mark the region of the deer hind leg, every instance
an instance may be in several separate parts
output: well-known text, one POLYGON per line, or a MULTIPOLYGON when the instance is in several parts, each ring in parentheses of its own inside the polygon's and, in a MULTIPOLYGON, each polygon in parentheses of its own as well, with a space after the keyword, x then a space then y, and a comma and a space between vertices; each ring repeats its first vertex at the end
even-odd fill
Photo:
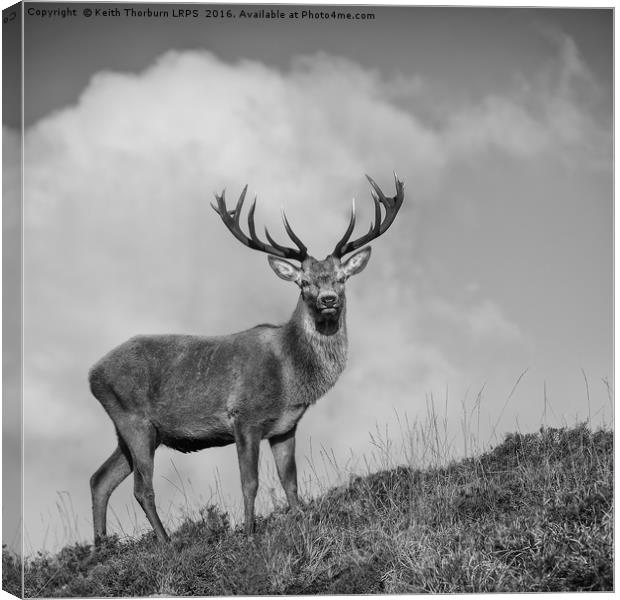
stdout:
POLYGON ((94 538, 95 546, 100 545, 101 541, 106 535, 106 517, 107 507, 110 496, 114 490, 131 472, 132 468, 128 452, 126 448, 122 448, 121 442, 112 454, 93 475, 90 480, 93 514, 94 538))
POLYGON ((291 431, 279 436, 275 436, 269 439, 276 466, 280 481, 285 492, 290 508, 295 509, 299 507, 299 501, 297 493, 297 474, 295 456, 295 438, 296 426, 291 431))
POLYGON ((153 425, 145 419, 135 416, 125 415, 121 422, 115 421, 120 434, 130 453, 134 474, 134 496, 144 511, 159 540, 167 543, 169 539, 157 512, 155 504, 155 496, 153 486, 153 462, 155 450, 159 444, 156 431, 153 425))
POLYGON ((239 427, 235 427, 235 439, 239 462, 242 491, 244 502, 245 524, 244 530, 247 535, 251 535, 254 531, 255 527, 255 517, 254 513, 255 501, 258 488, 258 467, 259 449, 261 437, 260 432, 254 429, 246 429, 239 427))

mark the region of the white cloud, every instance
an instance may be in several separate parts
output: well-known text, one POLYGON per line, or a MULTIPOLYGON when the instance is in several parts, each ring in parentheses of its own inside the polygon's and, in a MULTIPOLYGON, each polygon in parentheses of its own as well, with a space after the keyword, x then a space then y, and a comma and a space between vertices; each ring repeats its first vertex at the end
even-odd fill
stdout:
POLYGON ((602 92, 593 75, 583 61, 574 40, 565 34, 554 30, 542 30, 558 52, 541 66, 541 70, 533 80, 526 80, 521 76, 516 77, 517 83, 511 95, 488 94, 480 104, 456 109, 446 107, 447 118, 442 137, 446 146, 456 159, 487 150, 500 150, 518 157, 537 157, 544 153, 562 155, 562 160, 572 163, 585 161, 593 168, 611 168, 611 136, 603 121, 596 116, 595 108, 600 99, 602 92))
POLYGON ((467 317, 467 323, 474 337, 478 339, 482 339, 488 337, 493 337, 502 341, 513 342, 522 340, 523 336, 519 328, 515 323, 508 320, 499 306, 489 299, 474 307, 472 311, 467 317))
POLYGON ((430 298, 426 308, 428 314, 436 317, 468 334, 473 342, 480 343, 518 343, 524 341, 524 337, 517 324, 509 320, 498 305, 490 299, 485 299, 462 304, 442 298, 430 298))

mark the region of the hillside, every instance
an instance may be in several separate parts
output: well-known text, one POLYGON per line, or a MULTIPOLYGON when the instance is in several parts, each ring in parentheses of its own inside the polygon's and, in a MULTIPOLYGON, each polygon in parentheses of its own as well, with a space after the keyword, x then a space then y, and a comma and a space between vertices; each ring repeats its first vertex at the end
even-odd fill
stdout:
MULTIPOLYGON (((150 533, 137 540, 111 539, 96 559, 85 565, 90 547, 81 545, 68 546, 56 555, 39 555, 25 562, 25 596, 105 596, 184 595, 337 594, 613 590, 613 432, 600 430, 593 432, 583 425, 570 429, 545 429, 536 434, 512 434, 489 453, 438 469, 420 471, 403 467, 353 479, 348 483, 307 504, 302 514, 277 512, 259 521, 257 534, 250 540, 230 528, 227 515, 205 508, 201 519, 186 522, 174 533, 171 547, 159 547, 150 533)), ((3 551, 3 588, 14 593, 19 589, 19 565, 3 551)))

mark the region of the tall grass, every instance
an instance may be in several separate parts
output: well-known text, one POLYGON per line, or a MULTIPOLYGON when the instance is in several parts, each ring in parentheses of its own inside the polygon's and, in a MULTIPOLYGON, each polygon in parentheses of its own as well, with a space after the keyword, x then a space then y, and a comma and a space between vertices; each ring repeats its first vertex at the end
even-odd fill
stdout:
POLYGON ((248 540, 223 511, 210 506, 185 519, 172 535, 170 546, 158 546, 151 532, 136 539, 112 537, 92 560, 88 545, 74 544, 53 555, 41 553, 22 564, 3 551, 3 588, 15 593, 21 589, 20 568, 25 567, 25 596, 129 596, 160 595, 361 594, 613 590, 613 434, 608 428, 594 431, 585 424, 559 428, 542 428, 536 433, 512 433, 492 449, 441 465, 438 459, 447 449, 443 419, 436 415, 423 425, 400 421, 404 431, 415 437, 409 442, 414 451, 406 460, 426 460, 426 466, 391 465, 403 448, 395 448, 383 429, 372 433, 373 448, 384 467, 377 472, 355 476, 307 501, 302 513, 290 514, 279 504, 268 516, 259 518, 256 534, 248 540), (430 446, 426 457, 419 456, 415 435, 430 446))
MULTIPOLYGON (((497 427, 522 377, 522 373, 501 405, 499 416, 482 434, 481 418, 484 388, 462 402, 458 424, 448 414, 448 390, 440 400, 429 394, 422 419, 395 413, 392 426, 378 425, 369 435, 369 452, 362 458, 352 456, 341 465, 329 448, 311 448, 300 490, 306 504, 301 514, 288 514, 273 463, 261 458, 260 513, 256 535, 249 540, 241 532, 240 511, 224 512, 217 506, 227 505, 218 487, 205 506, 198 506, 192 484, 173 467, 176 476, 168 481, 183 499, 182 506, 168 509, 167 529, 173 531, 171 546, 158 546, 153 535, 140 528, 134 506, 126 507, 133 519, 133 529, 112 537, 94 558, 88 544, 69 543, 57 553, 39 552, 22 561, 3 548, 3 589, 21 596, 23 570, 25 596, 90 596, 306 594, 547 591, 606 590, 613 589, 613 434, 609 425, 594 430, 589 423, 551 428, 547 422, 554 412, 545 392, 540 431, 527 434, 515 432, 498 441, 497 427)), ((77 535, 77 523, 69 494, 59 492, 57 505, 65 536, 77 535)), ((608 397, 613 407, 613 392, 607 383, 608 397)), ((110 521, 122 522, 112 509, 110 521)), ((588 418, 594 415, 588 401, 588 418)))
MULTIPOLYGON (((526 374, 522 373, 501 398, 485 388, 469 390, 459 399, 447 390, 437 395, 428 394, 419 414, 395 413, 385 415, 386 422, 377 425, 368 435, 368 443, 362 455, 341 449, 336 458, 332 449, 316 445, 304 448, 302 439, 299 447, 299 485, 302 496, 308 500, 322 495, 332 488, 345 484, 352 475, 367 474, 404 464, 414 468, 437 467, 462 458, 478 455, 501 441, 501 432, 519 427, 518 421, 511 425, 511 414, 522 392, 515 394, 526 374)), ((160 515, 167 529, 177 529, 186 518, 196 518, 201 507, 212 504, 228 511, 233 527, 243 518, 242 501, 236 477, 223 485, 218 470, 201 479, 202 486, 212 482, 206 490, 196 486, 176 469, 176 455, 162 452, 158 459, 168 464, 168 476, 163 478, 161 464, 156 471, 160 515)), ((46 532, 43 540, 35 535, 32 542, 28 533, 33 521, 27 522, 24 531, 25 556, 32 556, 38 549, 53 553, 64 547, 91 538, 90 512, 81 508, 78 519, 68 492, 58 492, 58 499, 41 518, 35 533, 46 532)), ((132 497, 130 481, 113 497, 109 507, 109 530, 118 533, 121 538, 137 537, 149 531, 150 527, 142 511, 132 497)), ((264 516, 281 505, 284 499, 270 452, 261 451, 260 482, 257 511, 264 516)), ((613 408, 613 392, 608 382, 603 380, 608 402, 599 407, 597 382, 587 383, 587 377, 583 376, 587 402, 586 416, 591 415, 589 422, 605 423, 605 417, 613 408)), ((569 425, 558 417, 545 387, 541 392, 540 416, 525 424, 525 430, 532 430, 539 422, 546 426, 569 425)), ((235 460, 230 453, 226 460, 235 460)))

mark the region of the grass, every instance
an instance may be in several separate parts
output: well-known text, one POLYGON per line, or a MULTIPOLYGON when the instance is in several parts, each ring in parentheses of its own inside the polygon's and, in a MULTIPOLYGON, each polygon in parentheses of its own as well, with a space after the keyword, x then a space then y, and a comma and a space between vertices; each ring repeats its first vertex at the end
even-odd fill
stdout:
POLYGON ((173 534, 170 546, 159 546, 151 533, 138 539, 111 538, 96 557, 89 563, 90 546, 78 544, 67 546, 55 555, 39 553, 22 564, 3 549, 3 588, 12 593, 21 592, 21 568, 24 567, 25 596, 177 596, 311 594, 391 594, 410 593, 576 591, 613 590, 613 432, 580 425, 572 428, 543 428, 536 434, 510 434, 494 450, 444 466, 417 469, 401 466, 352 480, 307 503, 303 511, 295 515, 280 509, 259 520, 256 534, 249 539, 230 525, 228 515, 212 507, 203 509, 197 518, 186 520, 173 534))

